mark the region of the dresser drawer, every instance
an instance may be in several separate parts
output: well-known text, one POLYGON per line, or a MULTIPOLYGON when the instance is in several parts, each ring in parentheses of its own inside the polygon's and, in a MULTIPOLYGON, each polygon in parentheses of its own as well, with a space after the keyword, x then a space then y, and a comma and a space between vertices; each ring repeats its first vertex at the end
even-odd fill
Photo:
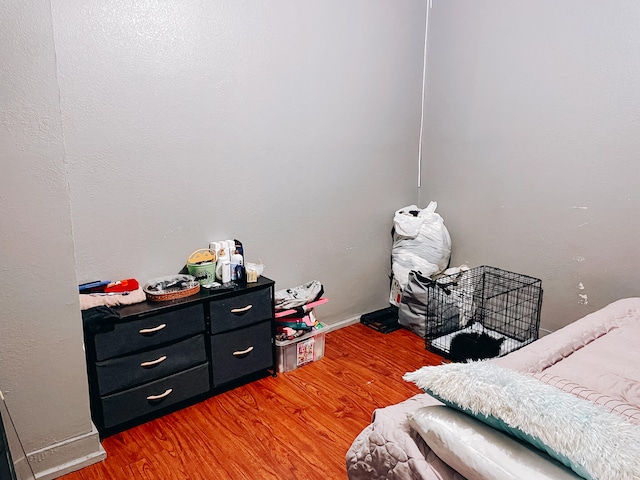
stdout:
POLYGON ((116 323, 113 330, 108 332, 97 333, 94 337, 96 360, 100 361, 138 350, 150 348, 160 344, 200 333, 205 330, 204 313, 202 305, 198 304, 184 308, 146 317, 142 319, 128 322, 116 323))
POLYGON ((167 407, 209 391, 209 376, 208 363, 129 390, 101 398, 104 428, 110 428, 167 407))
POLYGON ((246 375, 270 368, 274 366, 272 339, 271 320, 269 320, 249 327, 211 336, 211 346, 213 381, 213 385, 217 386, 246 375))
POLYGON ((156 349, 95 363, 99 393, 102 396, 161 378, 187 369, 206 362, 205 335, 201 334, 182 341, 156 349))
POLYGON ((263 289, 219 300, 210 303, 211 332, 216 333, 238 328, 264 320, 272 318, 273 314, 272 309, 271 289, 263 289))

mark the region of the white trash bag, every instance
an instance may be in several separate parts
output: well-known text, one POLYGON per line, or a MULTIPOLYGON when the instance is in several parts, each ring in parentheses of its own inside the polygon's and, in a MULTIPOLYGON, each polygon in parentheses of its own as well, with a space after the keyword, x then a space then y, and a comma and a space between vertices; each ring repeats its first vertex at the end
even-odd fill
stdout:
POLYGON ((395 212, 394 219, 392 255, 392 286, 390 298, 390 303, 398 306, 400 302, 400 296, 402 291, 408 283, 409 272, 413 270, 420 272, 423 276, 430 277, 444 271, 449 263, 451 251, 451 239, 442 217, 436 213, 437 203, 432 200, 425 209, 420 209, 415 205, 410 205, 395 212))

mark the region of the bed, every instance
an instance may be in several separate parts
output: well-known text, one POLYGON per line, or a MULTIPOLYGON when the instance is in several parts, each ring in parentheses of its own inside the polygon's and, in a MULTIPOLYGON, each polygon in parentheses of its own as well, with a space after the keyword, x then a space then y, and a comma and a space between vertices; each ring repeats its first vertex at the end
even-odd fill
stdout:
POLYGON ((372 416, 372 421, 354 440, 346 455, 347 474, 350 480, 395 479, 441 480, 524 479, 585 479, 619 480, 640 478, 640 298, 626 298, 615 302, 506 356, 485 361, 446 364, 406 373, 404 379, 415 383, 425 391, 398 404, 377 409, 372 416))

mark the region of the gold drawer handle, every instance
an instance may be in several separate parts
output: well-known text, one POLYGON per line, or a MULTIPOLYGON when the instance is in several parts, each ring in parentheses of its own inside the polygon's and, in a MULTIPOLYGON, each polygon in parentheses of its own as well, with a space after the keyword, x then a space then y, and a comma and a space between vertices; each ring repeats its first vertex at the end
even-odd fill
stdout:
POLYGON ((247 354, 251 352, 254 348, 255 347, 251 346, 245 350, 241 351, 237 351, 233 352, 233 355, 236 356, 242 356, 247 354))
POLYGON ((167 359, 167 357, 168 356, 164 355, 153 361, 149 361, 143 362, 139 365, 142 367, 149 367, 157 365, 161 363, 167 359))
POLYGON ((154 333, 166 328, 167 325, 163 323, 153 328, 143 329, 139 330, 139 334, 143 334, 142 335, 154 333))
POLYGON ((251 304, 241 308, 239 308, 231 309, 231 313, 235 313, 234 314, 238 313, 242 313, 246 312, 252 308, 252 306, 251 304))
POLYGON ((147 397, 148 402, 149 401, 153 401, 162 399, 166 397, 170 394, 172 393, 173 389, 169 388, 163 393, 158 395, 151 395, 147 397))

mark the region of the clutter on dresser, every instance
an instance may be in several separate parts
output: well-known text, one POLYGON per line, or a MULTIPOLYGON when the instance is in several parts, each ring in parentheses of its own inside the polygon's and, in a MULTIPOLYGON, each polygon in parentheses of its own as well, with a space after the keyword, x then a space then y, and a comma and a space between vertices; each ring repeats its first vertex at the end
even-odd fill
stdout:
POLYGON ((200 291, 200 285, 194 276, 190 275, 177 274, 155 278, 146 282, 143 288, 148 300, 158 302, 172 300, 189 296, 194 295, 200 291))
POLYGON ((201 286, 209 290, 227 290, 250 283, 256 283, 265 266, 263 266, 258 270, 255 263, 250 264, 251 268, 249 272, 245 265, 245 254, 242 242, 236 239, 229 240, 211 241, 208 247, 194 251, 187 259, 186 269, 189 274, 194 276, 201 286))
POLYGON ((136 290, 140 287, 138 281, 134 278, 130 278, 116 281, 106 280, 95 281, 84 283, 79 285, 79 292, 82 294, 90 294, 94 295, 105 294, 125 294, 136 290))
POLYGON ((88 282, 79 285, 79 301, 81 310, 85 310, 99 306, 106 306, 111 307, 121 305, 129 305, 145 301, 146 296, 138 281, 134 278, 125 279, 116 281, 106 280, 100 280, 88 282))
POLYGON ((217 256, 215 271, 216 272, 215 279, 223 284, 230 282, 236 282, 240 284, 246 283, 244 264, 244 250, 243 243, 236 239, 232 240, 214 241, 209 243, 209 250, 215 252, 217 256))
POLYGON ((264 270, 264 264, 260 263, 246 262, 245 267, 246 283, 257 283, 258 279, 262 274, 264 270))
POLYGON ((201 285, 206 285, 215 282, 216 278, 215 272, 216 268, 217 255, 216 251, 209 249, 199 249, 190 254, 187 260, 187 267, 189 274, 193 276, 201 285))

